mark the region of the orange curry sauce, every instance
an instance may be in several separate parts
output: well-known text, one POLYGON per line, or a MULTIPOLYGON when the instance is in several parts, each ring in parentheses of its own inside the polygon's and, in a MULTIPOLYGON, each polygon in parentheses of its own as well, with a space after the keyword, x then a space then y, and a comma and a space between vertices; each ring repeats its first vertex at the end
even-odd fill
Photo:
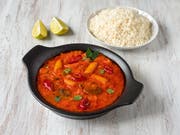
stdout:
POLYGON ((38 73, 37 80, 37 84, 38 90, 43 98, 48 102, 58 108, 66 110, 72 112, 90 112, 98 110, 112 104, 122 93, 124 88, 125 82, 124 74, 118 65, 102 54, 98 54, 98 56, 92 60, 93 59, 87 58, 87 57, 85 52, 77 50, 59 54, 59 55, 46 61, 40 69, 38 73))

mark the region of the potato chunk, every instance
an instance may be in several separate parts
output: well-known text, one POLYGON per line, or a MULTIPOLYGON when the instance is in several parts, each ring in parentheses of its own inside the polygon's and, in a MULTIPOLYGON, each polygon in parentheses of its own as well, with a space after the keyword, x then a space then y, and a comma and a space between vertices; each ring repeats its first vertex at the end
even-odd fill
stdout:
POLYGON ((64 79, 64 82, 66 85, 73 86, 75 85, 75 82, 71 80, 67 79, 64 79))
POLYGON ((103 84, 105 84, 108 80, 104 77, 97 75, 93 74, 91 77, 95 79, 103 84))
POLYGON ((89 73, 93 73, 97 66, 98 65, 97 62, 93 62, 89 64, 84 73, 89 74, 89 73))
POLYGON ((62 64, 61 60, 57 60, 54 66, 54 71, 58 70, 56 69, 62 68, 62 64))

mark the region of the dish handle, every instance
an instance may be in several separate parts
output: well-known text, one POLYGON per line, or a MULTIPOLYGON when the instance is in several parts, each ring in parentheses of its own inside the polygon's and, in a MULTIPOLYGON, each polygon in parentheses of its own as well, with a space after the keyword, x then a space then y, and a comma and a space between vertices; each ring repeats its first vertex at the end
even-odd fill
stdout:
POLYGON ((129 87, 127 87, 121 97, 118 103, 118 106, 122 106, 131 104, 137 99, 141 92, 144 86, 143 85, 143 84, 135 80, 131 80, 133 81, 130 81, 129 87))
POLYGON ((43 53, 47 51, 48 49, 49 48, 39 45, 38 45, 34 47, 27 53, 26 54, 23 58, 22 61, 23 59, 23 61, 26 65, 28 67, 32 66, 34 61, 36 60, 34 59, 41 57, 41 53, 43 53))

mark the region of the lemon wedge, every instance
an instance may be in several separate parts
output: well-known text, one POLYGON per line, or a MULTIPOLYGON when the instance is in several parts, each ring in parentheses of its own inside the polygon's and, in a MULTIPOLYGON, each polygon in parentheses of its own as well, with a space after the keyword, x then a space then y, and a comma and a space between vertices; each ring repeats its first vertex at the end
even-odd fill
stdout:
POLYGON ((47 37, 47 30, 45 26, 41 20, 37 20, 39 21, 36 21, 33 27, 32 31, 32 35, 33 37, 38 39, 42 39, 46 37, 47 37))
POLYGON ((61 20, 55 17, 53 17, 50 24, 50 28, 51 32, 57 35, 62 35, 68 32, 69 29, 67 25, 61 20))

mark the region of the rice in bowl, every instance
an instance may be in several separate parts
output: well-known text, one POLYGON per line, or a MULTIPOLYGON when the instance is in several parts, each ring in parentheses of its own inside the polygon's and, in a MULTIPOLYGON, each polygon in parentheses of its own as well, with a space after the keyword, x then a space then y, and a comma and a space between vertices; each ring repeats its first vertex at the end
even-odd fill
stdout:
POLYGON ((116 8, 112 9, 106 9, 102 10, 97 14, 90 19, 89 22, 89 29, 92 34, 97 38, 102 41, 106 43, 114 46, 125 47, 131 47, 140 46, 149 41, 152 35, 152 24, 147 18, 142 15, 139 14, 138 11, 132 9, 126 8, 116 8))

